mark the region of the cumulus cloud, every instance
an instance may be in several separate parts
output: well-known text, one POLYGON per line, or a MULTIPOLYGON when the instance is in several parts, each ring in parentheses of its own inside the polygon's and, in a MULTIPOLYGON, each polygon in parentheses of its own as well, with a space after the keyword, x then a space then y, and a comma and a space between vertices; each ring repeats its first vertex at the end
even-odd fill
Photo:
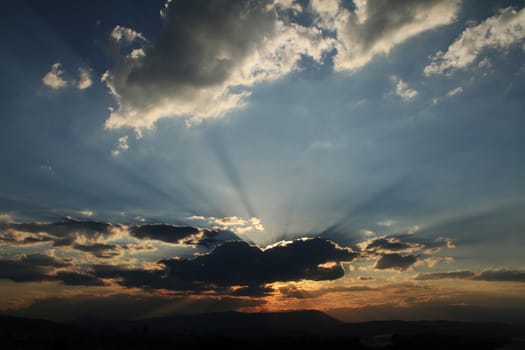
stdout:
POLYGON ((477 25, 466 29, 463 32, 448 48, 446 52, 437 52, 434 56, 431 63, 425 67, 424 72, 427 76, 434 74, 449 74, 458 69, 464 69, 474 64, 487 49, 506 50, 521 43, 525 37, 525 9, 518 10, 509 7, 501 10, 497 15, 489 18, 477 25))
POLYGON ((128 45, 136 41, 146 41, 145 37, 140 33, 132 29, 123 26, 117 25, 112 31, 110 35, 111 39, 118 43, 122 45, 128 45))
POLYGON ((79 75, 78 79, 66 79, 65 76, 66 75, 61 63, 57 62, 52 65, 50 71, 46 73, 42 79, 43 84, 55 90, 67 87, 75 87, 80 90, 83 90, 88 88, 92 85, 91 72, 89 68, 83 67, 79 67, 79 75))
POLYGON ((89 69, 80 67, 82 68, 79 68, 79 77, 76 86, 79 90, 83 90, 89 88, 93 83, 93 82, 91 78, 91 72, 89 69))
POLYGON ((121 154, 124 151, 128 150, 129 147, 128 142, 128 136, 123 136, 119 138, 116 146, 115 149, 112 150, 112 155, 116 157, 117 156, 121 154))
MULTIPOLYGON (((458 9, 458 1, 445 0, 396 2, 388 1, 355 1, 355 10, 350 10, 336 1, 313 1, 307 6, 291 1, 250 2, 246 1, 187 2, 174 0, 166 2, 162 12, 164 27, 158 38, 151 42, 133 29, 117 26, 110 35, 120 55, 112 67, 101 77, 119 105, 104 123, 107 129, 130 127, 138 130, 152 128, 160 118, 183 117, 189 123, 220 117, 228 112, 245 106, 254 86, 262 82, 273 81, 302 68, 302 61, 306 57, 318 64, 323 64, 327 57, 333 57, 335 70, 352 70, 363 66, 378 54, 387 54, 397 45, 423 32, 453 22, 458 9), (297 19, 311 18, 311 22, 297 19)), ((406 89, 405 96, 412 96, 415 90, 406 89)))
POLYGON ((216 248, 212 252, 189 259, 174 258, 162 260, 159 263, 165 266, 165 270, 133 270, 117 268, 110 266, 93 266, 98 276, 108 278, 118 278, 119 283, 128 287, 135 287, 180 290, 203 290, 218 287, 237 286, 258 286, 278 281, 319 280, 333 280, 344 276, 344 271, 339 262, 353 260, 358 254, 349 249, 340 247, 332 242, 320 239, 306 239, 288 242, 262 249, 242 241, 226 242, 216 248))
POLYGON ((418 95, 418 91, 414 89, 409 88, 408 86, 403 80, 399 79, 395 87, 395 94, 402 98, 403 100, 407 102, 411 101, 418 95))
POLYGON ((389 254, 385 254, 375 263, 375 268, 380 269, 391 269, 403 271, 407 269, 417 262, 417 256, 413 255, 408 255, 404 256, 397 253, 393 253, 389 254))
POLYGON ((58 63, 53 64, 50 71, 46 73, 42 79, 42 82, 47 86, 51 88, 56 90, 67 86, 68 85, 67 81, 63 79, 64 72, 60 63, 56 62, 58 63))

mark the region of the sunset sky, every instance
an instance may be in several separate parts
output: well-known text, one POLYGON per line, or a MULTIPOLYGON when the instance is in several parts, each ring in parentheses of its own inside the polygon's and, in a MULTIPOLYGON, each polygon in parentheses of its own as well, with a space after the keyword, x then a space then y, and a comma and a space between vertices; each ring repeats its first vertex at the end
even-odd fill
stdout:
POLYGON ((63 320, 89 315, 105 318, 136 318, 229 310, 264 311, 319 309, 348 322, 378 319, 427 319, 525 321, 525 2, 519 1, 431 0, 427 1, 343 0, 56 1, 5 1, 0 6, 0 27, 5 34, 0 53, 0 122, 0 313, 63 320))

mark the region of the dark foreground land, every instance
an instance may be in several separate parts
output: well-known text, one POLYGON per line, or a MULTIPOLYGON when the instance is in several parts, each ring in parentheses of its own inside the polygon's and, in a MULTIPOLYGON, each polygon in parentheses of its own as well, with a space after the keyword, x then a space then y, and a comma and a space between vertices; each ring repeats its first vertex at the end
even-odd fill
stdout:
POLYGON ((233 312, 146 319, 135 321, 105 321, 87 318, 68 323, 57 323, 49 321, 5 316, 0 316, 0 349, 148 349, 206 347, 217 347, 253 349, 266 349, 277 346, 309 346, 321 348, 364 349, 525 349, 525 327, 494 323, 468 323, 441 321, 406 322, 402 321, 383 321, 345 324, 318 311, 301 311, 297 312, 248 314, 233 312))

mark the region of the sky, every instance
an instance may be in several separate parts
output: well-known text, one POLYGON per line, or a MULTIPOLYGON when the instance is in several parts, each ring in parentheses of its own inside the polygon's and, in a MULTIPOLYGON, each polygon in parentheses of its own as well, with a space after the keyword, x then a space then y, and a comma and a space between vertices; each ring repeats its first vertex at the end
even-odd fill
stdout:
POLYGON ((525 2, 457 0, 402 1, 330 0, 95 1, 75 2, 56 1, 4 1, 0 6, 0 29, 7 34, 0 50, 0 150, 0 313, 67 321, 88 314, 103 318, 138 318, 231 310, 250 312, 319 309, 348 322, 381 319, 438 319, 525 322, 525 156, 525 99, 525 2))

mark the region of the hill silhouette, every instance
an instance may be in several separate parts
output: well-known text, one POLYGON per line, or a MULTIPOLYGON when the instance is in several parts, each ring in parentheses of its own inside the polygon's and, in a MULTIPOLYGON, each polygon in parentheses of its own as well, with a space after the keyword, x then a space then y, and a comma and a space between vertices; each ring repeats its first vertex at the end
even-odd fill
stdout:
POLYGON ((345 346, 351 349, 383 348, 388 349, 504 349, 505 344, 514 344, 512 348, 522 348, 525 331, 523 327, 497 323, 472 323, 441 321, 380 321, 357 323, 344 323, 319 311, 306 310, 274 313, 251 313, 227 312, 192 315, 184 315, 136 320, 106 321, 90 316, 86 316, 69 323, 60 323, 39 319, 32 319, 7 316, 0 316, 0 348, 5 349, 15 348, 22 349, 42 348, 79 349, 95 348, 109 344, 109 348, 121 348, 132 349, 147 348, 167 343, 173 345, 205 345, 216 346, 221 344, 249 346, 259 348, 281 344, 305 345, 313 343, 325 346, 345 346))

